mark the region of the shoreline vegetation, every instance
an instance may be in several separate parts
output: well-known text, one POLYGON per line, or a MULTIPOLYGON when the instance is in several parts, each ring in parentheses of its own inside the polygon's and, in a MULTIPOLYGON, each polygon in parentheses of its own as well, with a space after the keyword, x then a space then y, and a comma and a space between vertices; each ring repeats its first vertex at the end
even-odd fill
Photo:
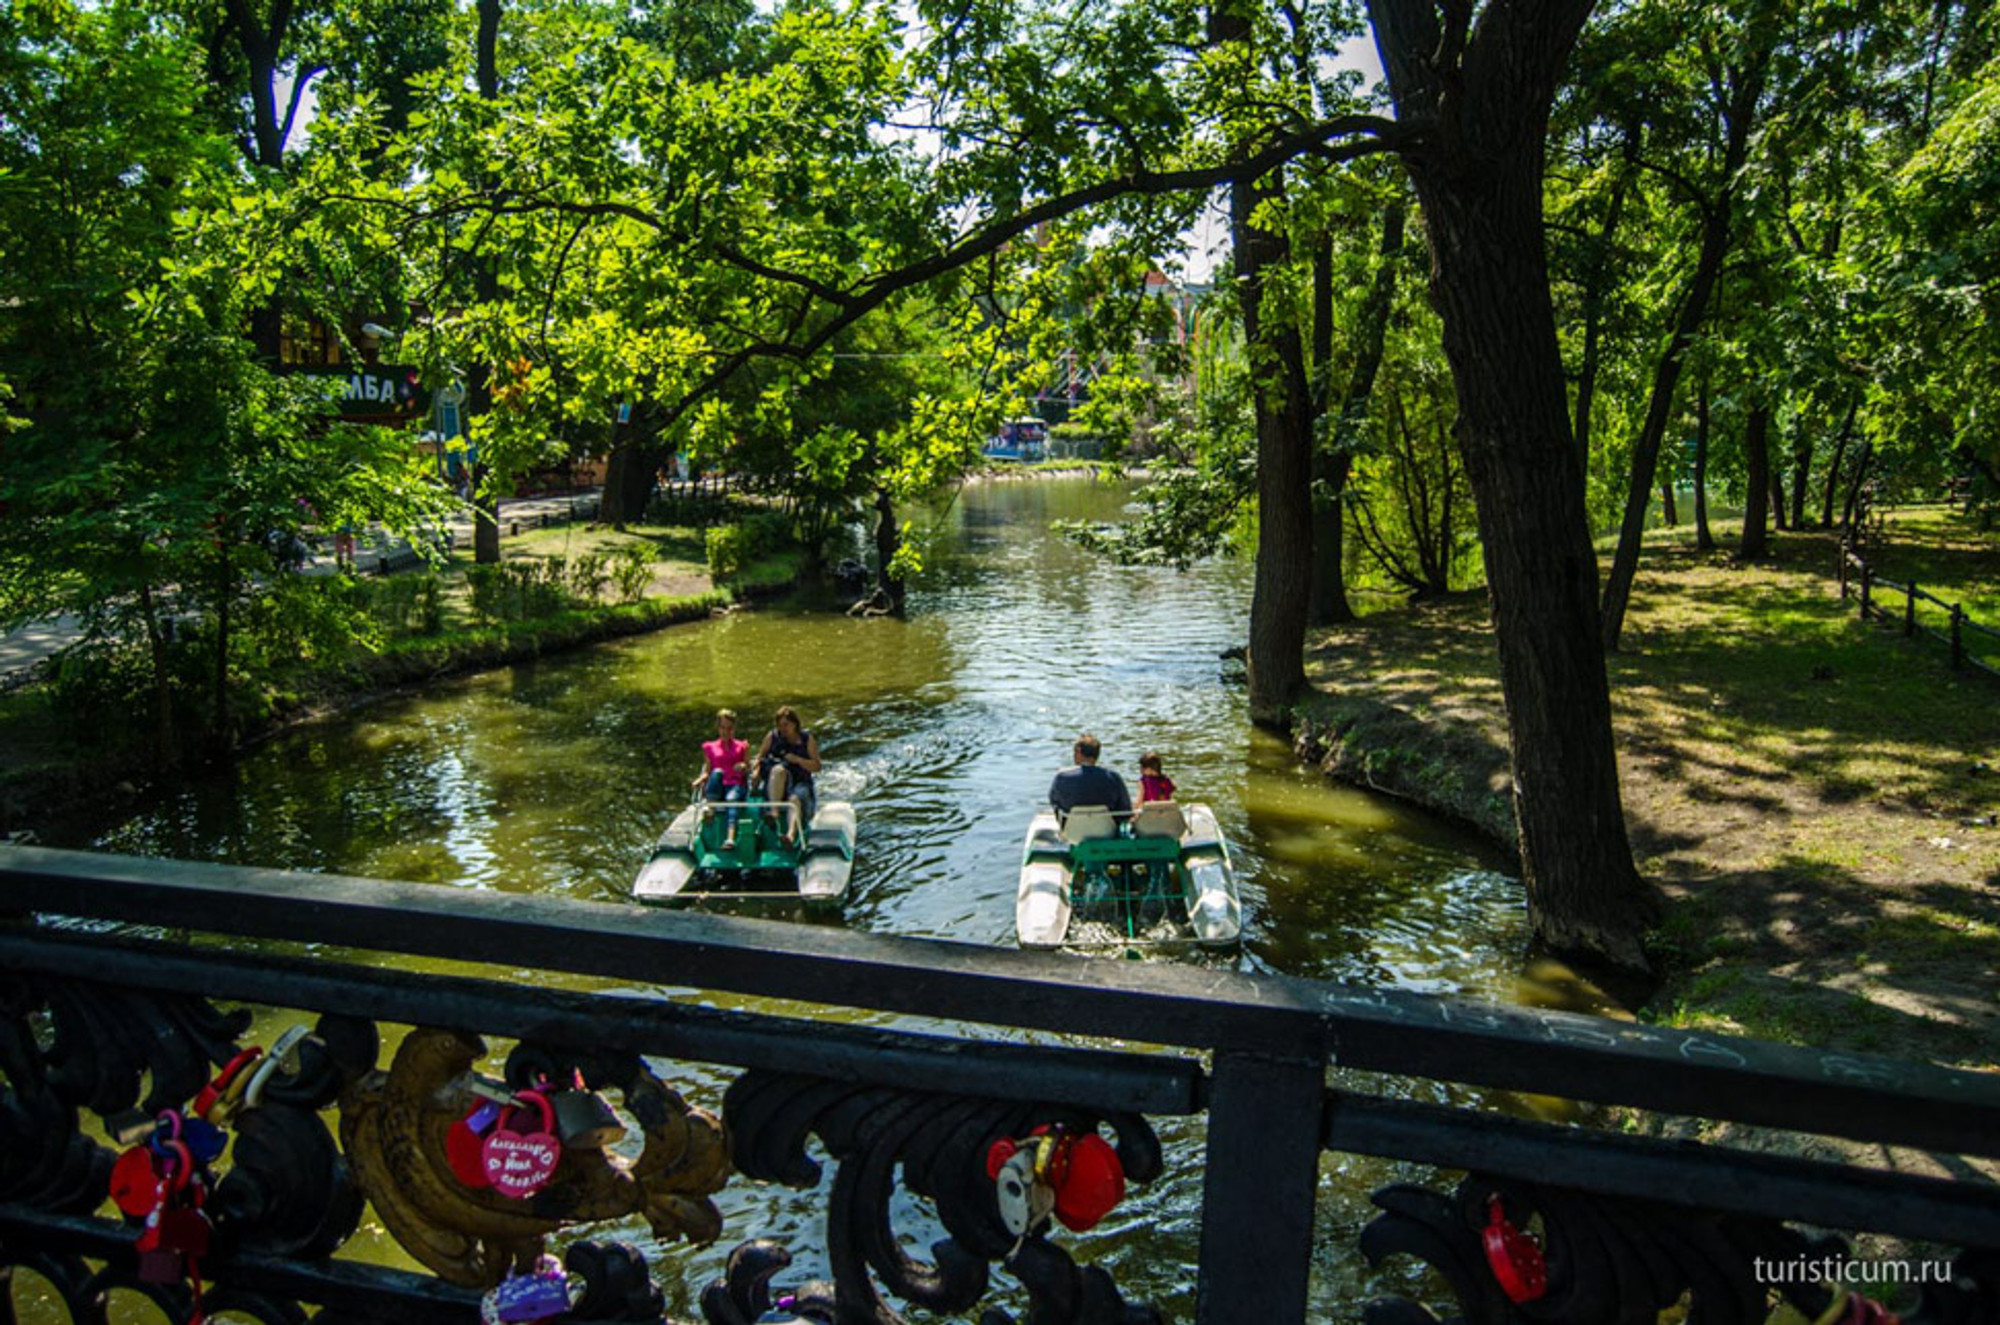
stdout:
MULTIPOLYGON (((1651 532, 1622 651, 1609 657, 1622 798, 1641 873, 1663 894, 1665 912, 1648 945, 1661 981, 1637 1011, 1644 1020, 1820 1047, 1916 1056, 1971 1070, 1993 1071, 2000 1030, 2000 833, 2000 709, 1991 678, 1951 670, 1943 652, 1881 624, 1861 625, 1832 578, 1834 536, 1795 531, 1761 564, 1734 564, 1727 549, 1697 552, 1689 530, 1651 532)), ((1409 800, 1468 825, 1513 851, 1505 720, 1484 594, 1470 593, 1419 603, 1314 633, 1308 657, 1312 692, 1294 709, 1296 749, 1329 776, 1409 800)), ((1932 583, 1962 586, 1968 604, 1991 595, 2000 542, 1935 508, 1890 512, 1872 559, 1923 566, 1932 583)))
MULTIPOLYGON (((342 588, 369 600, 362 610, 375 617, 376 638, 329 654, 305 658, 236 683, 249 697, 232 710, 232 735, 224 759, 313 722, 384 699, 417 685, 512 665, 586 646, 700 620, 790 592, 804 581, 806 554, 796 547, 766 547, 725 569, 702 565, 702 531, 680 526, 634 525, 620 531, 596 525, 559 525, 522 532, 505 540, 503 561, 496 567, 475 566, 464 548, 438 565, 350 578, 342 588), (405 629, 412 619, 426 615, 426 628, 405 629)), ((43 675, 0 696, 0 835, 26 830, 43 835, 93 821, 147 795, 162 770, 143 716, 100 711, 84 722, 59 696, 61 672, 45 668, 43 675)))

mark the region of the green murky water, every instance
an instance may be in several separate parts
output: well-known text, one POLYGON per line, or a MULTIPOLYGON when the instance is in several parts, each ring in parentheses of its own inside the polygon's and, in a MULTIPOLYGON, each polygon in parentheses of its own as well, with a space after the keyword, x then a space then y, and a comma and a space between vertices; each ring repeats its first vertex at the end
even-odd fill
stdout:
MULTIPOLYGON (((1514 1001, 1549 1001, 1520 965, 1524 934, 1520 887, 1472 837, 1391 802, 1334 787, 1295 766, 1284 743, 1249 726, 1242 689, 1225 678, 1217 655, 1245 637, 1250 567, 1225 560, 1187 571, 1111 567, 1048 532, 1053 519, 1119 519, 1130 491, 1078 479, 975 486, 949 509, 907 621, 852 621, 822 603, 798 601, 451 682, 300 731, 254 752, 228 773, 169 798, 93 840, 100 849, 608 900, 620 899, 664 822, 683 801, 716 707, 736 707, 754 740, 778 703, 796 704, 822 743, 822 794, 855 802, 861 837, 855 885, 842 922, 855 929, 1012 946, 1014 881, 1025 823, 1080 728, 1103 738, 1106 762, 1135 779, 1138 754, 1159 750, 1184 799, 1210 802, 1236 850, 1247 923, 1241 968, 1514 1001)), ((1088 1236, 1064 1237, 1080 1258, 1108 1264, 1129 1293, 1191 1315, 1201 1179, 1200 1122, 1163 1120, 1171 1170, 1088 1236)), ((728 1226, 718 1249, 660 1249, 655 1261, 684 1275, 691 1301, 737 1240, 778 1236, 800 1254, 795 1275, 820 1273, 825 1191, 798 1193, 737 1182, 719 1198, 728 1226)), ((1324 1166, 1314 1316, 1344 1319, 1358 1292, 1387 1288, 1352 1252, 1371 1188, 1405 1175, 1384 1164, 1329 1155, 1324 1166)), ((670 1073, 699 1102, 717 1105, 724 1074, 689 1064, 670 1073)), ((399 1260, 382 1237, 365 1235, 352 1246, 399 1260)), ((904 1225, 928 1241, 914 1207, 904 1225)))

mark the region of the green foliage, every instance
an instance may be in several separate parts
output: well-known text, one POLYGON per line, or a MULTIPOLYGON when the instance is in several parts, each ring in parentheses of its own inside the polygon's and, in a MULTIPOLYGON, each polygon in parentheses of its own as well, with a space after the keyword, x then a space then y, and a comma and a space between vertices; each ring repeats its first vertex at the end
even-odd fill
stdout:
POLYGON ((734 524, 714 527, 707 531, 705 542, 708 564, 712 577, 719 581, 736 575, 759 559, 794 544, 791 521, 780 513, 760 513, 746 517, 734 524))
POLYGON ((570 591, 567 563, 560 557, 529 557, 468 567, 466 572, 472 609, 479 618, 491 622, 521 622, 552 616, 577 604, 570 591))
POLYGON ((368 587, 369 611, 384 633, 391 636, 425 636, 437 634, 443 627, 443 583, 435 572, 412 572, 363 581, 368 587))
POLYGON ((624 544, 615 549, 611 559, 609 573, 621 601, 635 604, 643 597, 653 578, 653 561, 645 549, 637 544, 624 544))
POLYGON ((611 578, 609 555, 601 551, 592 551, 570 559, 566 574, 568 589, 573 597, 586 604, 598 602, 611 578))

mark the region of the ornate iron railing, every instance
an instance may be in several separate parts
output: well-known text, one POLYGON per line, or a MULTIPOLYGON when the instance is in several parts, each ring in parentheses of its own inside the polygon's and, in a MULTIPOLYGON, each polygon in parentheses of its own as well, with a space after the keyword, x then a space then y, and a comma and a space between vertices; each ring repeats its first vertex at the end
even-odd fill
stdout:
MULTIPOLYGON (((650 1266, 630 1245, 595 1240, 567 1245, 567 1283, 531 1275, 551 1238, 582 1222, 643 1219, 657 1238, 742 1242, 699 1303, 712 1325, 767 1319, 896 1322, 895 1300, 942 1315, 1001 1321, 994 1270, 1011 1276, 1037 1324, 1130 1325, 1162 1318, 1064 1250, 1060 1225, 1080 1226, 1162 1167, 1152 1119, 1207 1115, 1194 1315, 1207 1323, 1304 1321, 1322 1150, 1386 1157, 1462 1174, 1448 1191, 1400 1184, 1379 1191, 1359 1252, 1427 1261, 1466 1322, 1650 1322, 1679 1302, 1699 1321, 1763 1321, 1779 1297, 1806 1320, 1883 1320, 1837 1285, 1847 1244, 1823 1230, 1869 1231, 1944 1246, 1907 1322, 2000 1322, 2000 1190, 1971 1175, 1951 1180, 1524 1121, 1477 1107, 1428 1104, 1329 1086, 1329 1067, 1550 1095, 1980 1157, 2000 1156, 2000 1077, 1578 1016, 1156 963, 1086 961, 755 920, 345 878, 21 848, 0 848, 0 1265, 37 1270, 78 1321, 102 1321, 113 1289, 142 1292, 178 1323, 227 1308, 246 1320, 319 1322, 532 1319, 655 1322, 668 1318, 650 1266), (786 1284, 790 1249, 724 1224, 711 1198, 727 1183, 814 1184, 813 1137, 836 1167, 824 1221, 830 1283, 786 1284), (621 993, 548 989, 542 971, 1004 1027, 993 1035, 893 1030, 621 993), (257 1006, 317 1012, 311 1035, 219 1085, 257 1006), (359 1224, 364 1202, 427 1275, 337 1255, 359 1224), (927 1205, 946 1234, 918 1261, 890 1217, 898 1186, 927 1205), (689 1102, 672 1084, 675 1063, 741 1069, 719 1098, 689 1102), (203 1164, 193 1121, 206 1086, 228 1150, 203 1164), (458 976, 397 970, 397 954, 502 968, 458 976), (481 1075, 482 1034, 515 1040, 502 1080, 481 1075), (378 1023, 407 1028, 384 1068, 378 1023), (1066 1037, 1155 1044, 1155 1052, 1076 1044, 1066 1037), (1022 1031, 1062 1033, 1061 1043, 1015 1043, 1022 1031), (563 1106, 539 1121, 539 1086, 563 1106), (621 1124, 640 1136, 605 1150, 621 1124)), ((1345 1313, 1378 1325, 1435 1320, 1423 1305, 1391 1297, 1345 1313)))

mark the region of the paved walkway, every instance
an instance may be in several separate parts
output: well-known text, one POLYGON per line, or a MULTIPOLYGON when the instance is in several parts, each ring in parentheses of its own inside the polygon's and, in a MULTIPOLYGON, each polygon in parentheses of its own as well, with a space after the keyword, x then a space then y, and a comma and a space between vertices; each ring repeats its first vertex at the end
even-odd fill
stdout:
MULTIPOLYGON (((82 635, 79 620, 65 614, 28 625, 0 637, 0 691, 26 680, 28 671, 77 640, 82 635)), ((584 489, 575 494, 504 499, 500 504, 499 517, 503 541, 514 533, 596 515, 600 498, 599 489, 584 489)), ((355 559, 359 571, 391 573, 420 565, 424 559, 404 540, 387 538, 378 530, 362 535, 355 559)), ((300 568, 302 575, 329 576, 336 571, 330 537, 325 537, 300 568)), ((474 534, 470 509, 463 509, 447 526, 454 547, 468 546, 474 534)))

